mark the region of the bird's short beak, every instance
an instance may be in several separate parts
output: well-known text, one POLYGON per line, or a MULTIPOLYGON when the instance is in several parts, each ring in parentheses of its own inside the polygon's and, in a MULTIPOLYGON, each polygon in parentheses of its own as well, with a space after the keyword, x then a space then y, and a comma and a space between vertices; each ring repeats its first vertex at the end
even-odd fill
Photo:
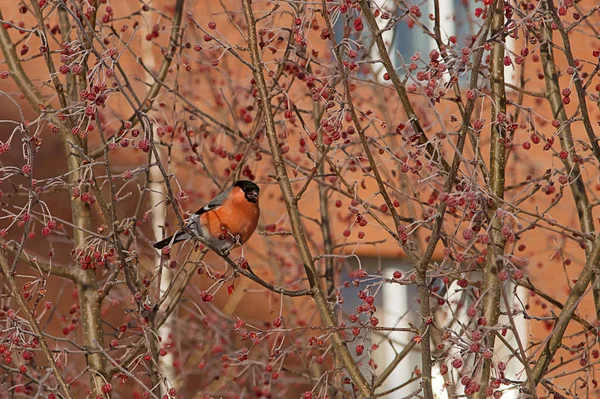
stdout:
POLYGON ((256 201, 257 199, 258 201, 258 196, 259 196, 258 192, 254 191, 253 191, 249 193, 249 195, 252 199, 256 201))

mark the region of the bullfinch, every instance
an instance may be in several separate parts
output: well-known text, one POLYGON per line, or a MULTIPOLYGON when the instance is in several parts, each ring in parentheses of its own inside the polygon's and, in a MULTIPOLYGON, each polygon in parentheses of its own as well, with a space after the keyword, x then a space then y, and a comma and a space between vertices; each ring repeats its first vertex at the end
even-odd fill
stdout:
MULTIPOLYGON (((257 226, 260 213, 259 204, 259 196, 260 188, 253 182, 246 180, 239 180, 231 187, 217 196, 188 219, 187 229, 197 234, 207 243, 226 255, 237 244, 243 244, 250 238, 257 226)), ((154 248, 161 249, 179 242, 191 239, 193 235, 181 229, 173 235, 155 243, 154 248)))

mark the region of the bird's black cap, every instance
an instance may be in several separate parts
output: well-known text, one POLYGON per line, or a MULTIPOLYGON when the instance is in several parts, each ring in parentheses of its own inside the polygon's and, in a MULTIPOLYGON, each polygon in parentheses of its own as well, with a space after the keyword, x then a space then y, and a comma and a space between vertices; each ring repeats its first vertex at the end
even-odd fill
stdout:
POLYGON ((246 193, 250 191, 256 191, 260 192, 260 189, 258 185, 251 181, 247 180, 240 180, 236 182, 235 181, 234 187, 238 187, 242 189, 246 193))

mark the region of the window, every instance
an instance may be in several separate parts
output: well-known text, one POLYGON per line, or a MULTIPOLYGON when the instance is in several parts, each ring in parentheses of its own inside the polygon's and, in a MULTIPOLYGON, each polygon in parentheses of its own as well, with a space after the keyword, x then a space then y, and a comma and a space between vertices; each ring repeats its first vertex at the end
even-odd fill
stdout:
MULTIPOLYGON (((437 48, 436 40, 422 30, 415 21, 423 24, 430 32, 434 33, 434 22, 427 17, 435 13, 434 0, 427 0, 419 6, 423 16, 413 19, 409 14, 397 23, 394 33, 394 43, 390 49, 396 50, 394 60, 396 68, 401 67, 403 62, 409 64, 412 56, 419 52, 423 55, 423 59, 427 60, 430 51, 437 48)), ((453 50, 458 53, 462 47, 469 45, 472 37, 480 29, 480 24, 470 17, 473 13, 473 9, 469 6, 469 2, 464 0, 444 0, 439 2, 440 24, 441 39, 444 43, 448 43, 450 37, 455 36, 457 40, 453 50)), ((458 76, 463 79, 467 78, 468 74, 463 73, 458 76)))
MULTIPOLYGON (((413 1, 413 4, 417 4, 422 14, 420 18, 412 19, 410 14, 405 15, 398 21, 392 29, 383 32, 382 37, 388 48, 393 64, 399 74, 405 74, 401 67, 410 64, 412 55, 420 52, 425 60, 430 51, 437 48, 435 40, 421 29, 415 21, 424 25, 429 31, 433 33, 434 22, 427 18, 429 14, 433 15, 435 11, 434 0, 425 0, 420 2, 413 1)), ((457 42, 453 51, 460 52, 461 48, 470 44, 472 36, 479 31, 483 21, 474 17, 474 3, 468 0, 440 0, 440 30, 443 42, 448 43, 450 36, 457 36, 457 42)), ((365 50, 361 55, 370 60, 380 60, 380 55, 378 49, 372 42, 370 33, 366 27, 361 33, 361 41, 365 46, 365 50)), ((392 0, 372 0, 373 8, 397 17, 402 15, 408 11, 397 7, 397 3, 392 0)), ((344 27, 346 23, 344 16, 340 14, 333 26, 338 43, 344 38, 344 27)), ((370 64, 373 74, 382 82, 385 69, 381 63, 370 64)), ((516 78, 515 69, 512 65, 505 68, 505 81, 513 84, 516 78)), ((512 54, 515 47, 514 39, 506 38, 507 54, 512 54)), ((389 20, 377 18, 378 27, 383 30, 388 24, 389 20)), ((464 81, 468 78, 469 74, 463 72, 458 77, 464 81)))
MULTIPOLYGON (((379 326, 388 327, 408 327, 410 323, 420 326, 417 289, 415 285, 406 285, 383 283, 383 278, 392 278, 395 271, 400 271, 407 277, 412 271, 408 262, 402 259, 361 257, 361 265, 371 276, 360 280, 358 286, 354 286, 356 272, 359 263, 355 260, 349 260, 348 268, 343 271, 341 277, 342 282, 341 295, 345 299, 341 307, 344 322, 348 323, 348 315, 357 314, 356 308, 364 302, 359 297, 360 290, 374 297, 375 315, 379 321, 379 326)), ((414 335, 400 331, 369 333, 362 329, 349 343, 350 350, 360 362, 361 370, 368 381, 376 379, 411 342, 414 335), (364 353, 356 355, 356 345, 363 345, 364 353), (371 351, 372 344, 378 344, 378 349, 371 351)), ((414 371, 422 365, 419 345, 414 345, 376 392, 388 399, 401 399, 419 389, 419 379, 406 383, 415 376, 414 371)), ((468 324, 467 308, 475 301, 470 290, 461 289, 455 281, 443 295, 451 306, 441 308, 435 316, 437 325, 453 331, 459 335, 463 335, 462 326, 468 324)), ((508 380, 521 381, 525 379, 523 367, 506 346, 497 339, 494 354, 495 362, 502 361, 507 365, 505 375, 508 380)), ((450 371, 446 376, 442 376, 438 366, 433 369, 433 388, 437 399, 448 399, 448 394, 444 387, 445 383, 452 384, 455 395, 463 395, 463 390, 458 373, 448 364, 450 371)), ((505 284, 504 288, 514 308, 520 309, 527 303, 527 291, 510 284, 505 284)), ((519 337, 525 348, 528 336, 527 325, 521 314, 514 317, 519 337)), ((517 399, 518 390, 514 387, 502 386, 504 399, 517 399)), ((514 348, 519 348, 515 337, 509 330, 504 338, 514 348)), ((508 316, 501 316, 499 324, 509 324, 508 316)), ((362 314, 362 322, 367 321, 368 315, 362 314)), ((502 301, 501 310, 505 309, 502 301)))
MULTIPOLYGON (((474 299, 458 285, 456 281, 449 287, 445 297, 450 305, 451 311, 437 316, 443 318, 451 319, 449 312, 456 315, 454 325, 449 323, 441 324, 446 328, 451 329, 459 335, 463 334, 461 325, 467 325, 470 318, 467 314, 469 306, 474 303, 474 299)), ((496 338, 494 352, 494 363, 502 362, 506 364, 505 376, 508 380, 517 381, 522 381, 526 379, 523 366, 513 355, 511 350, 500 340, 496 338)), ((528 299, 528 291, 522 287, 516 287, 514 283, 510 282, 504 285, 504 289, 513 309, 523 309, 528 299)), ((513 317, 522 346, 526 348, 528 337, 528 331, 527 324, 521 313, 513 317)), ((457 371, 447 364, 450 371, 446 377, 446 381, 454 385, 454 395, 464 395, 464 388, 460 383, 460 378, 457 371)), ((436 392, 438 399, 447 399, 448 395, 443 388, 445 379, 436 368, 433 374, 434 393, 437 386, 440 391, 436 392)), ((519 393, 517 387, 503 385, 499 388, 503 391, 502 399, 516 399, 519 393)), ((511 348, 518 350, 517 337, 508 329, 504 338, 511 348)), ((501 314, 498 325, 509 325, 510 321, 506 315, 506 308, 501 298, 501 314)), ((465 363, 471 362, 475 359, 467 358, 465 363)), ((477 279, 477 275, 471 278, 477 279)))
MULTIPOLYGON (((408 327, 409 323, 419 323, 418 316, 417 290, 414 285, 382 284, 383 278, 392 278, 395 271, 400 271, 404 274, 411 272, 409 266, 403 259, 387 259, 361 258, 361 265, 369 274, 376 275, 380 270, 382 278, 374 277, 361 280, 357 288, 352 283, 355 279, 350 277, 351 273, 347 270, 342 273, 342 281, 348 282, 345 287, 341 288, 341 294, 344 299, 342 310, 346 323, 350 314, 354 314, 357 307, 364 302, 358 298, 359 291, 367 289, 370 295, 374 295, 374 305, 377 309, 374 316, 378 318, 380 326, 393 327, 408 327)), ((395 331, 376 334, 367 334, 364 330, 348 345, 353 355, 357 345, 364 345, 365 351, 362 356, 354 358, 361 361, 362 371, 368 381, 372 380, 374 374, 378 376, 411 341, 414 335, 404 332, 395 331), (373 344, 377 344, 380 348, 371 352, 370 348, 373 344), (372 359, 377 368, 373 371, 373 364, 368 363, 372 359)), ((398 385, 406 382, 420 364, 420 354, 416 346, 393 371, 378 391, 383 392, 395 389, 398 385)), ((402 398, 418 389, 419 384, 418 379, 384 397, 391 399, 402 398)), ((352 270, 356 271, 358 266, 356 261, 350 261, 352 270)))

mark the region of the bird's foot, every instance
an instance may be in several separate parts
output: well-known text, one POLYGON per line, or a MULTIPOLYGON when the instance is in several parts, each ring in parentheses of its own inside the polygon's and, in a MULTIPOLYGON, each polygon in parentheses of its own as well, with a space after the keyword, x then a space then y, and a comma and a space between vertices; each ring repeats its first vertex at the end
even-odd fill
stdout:
POLYGON ((235 235, 234 240, 237 245, 242 245, 242 243, 241 236, 239 235, 235 235))
POLYGON ((235 246, 236 245, 242 245, 241 235, 235 235, 231 233, 229 233, 229 237, 235 246))
POLYGON ((221 256, 226 257, 228 257, 231 251, 230 247, 229 249, 222 249, 220 252, 221 256))

